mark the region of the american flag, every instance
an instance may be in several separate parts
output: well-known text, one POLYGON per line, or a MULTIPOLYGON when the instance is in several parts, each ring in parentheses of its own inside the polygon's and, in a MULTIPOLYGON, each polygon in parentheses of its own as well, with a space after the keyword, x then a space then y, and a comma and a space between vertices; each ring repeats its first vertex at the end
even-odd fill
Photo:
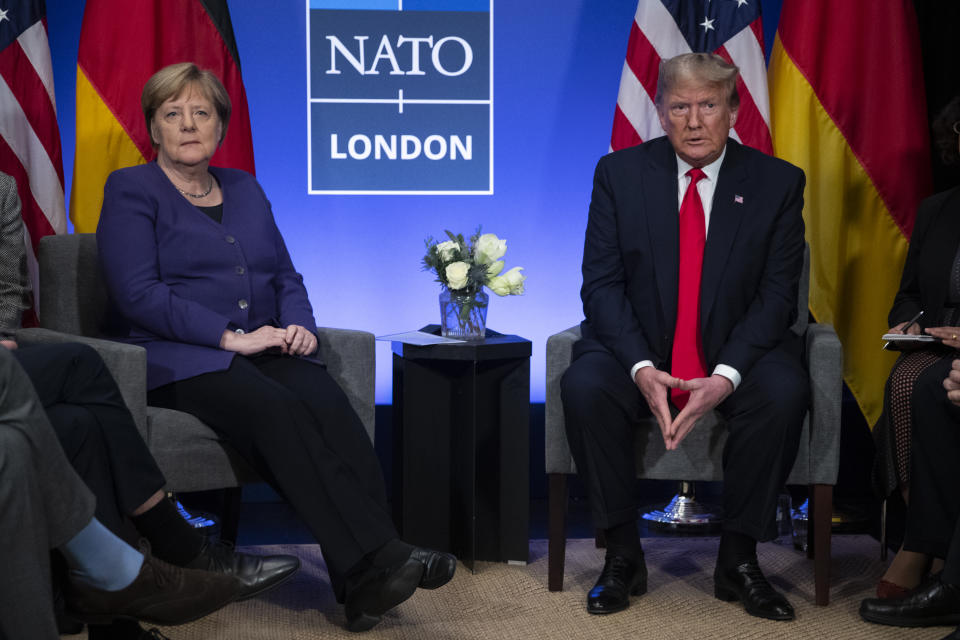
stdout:
POLYGON ((22 214, 32 247, 28 252, 32 280, 36 291, 36 270, 35 249, 42 235, 66 232, 64 196, 64 183, 60 137, 56 116, 53 76, 43 0, 3 0, 0 4, 0 170, 16 178, 22 206, 22 214))
POLYGON ((737 87, 741 102, 736 124, 731 136, 748 145, 771 154, 770 114, 759 0, 639 0, 630 35, 621 80, 611 140, 611 149, 616 150, 664 135, 658 119, 654 103, 660 60, 691 52, 714 52, 738 66, 740 71, 737 87))

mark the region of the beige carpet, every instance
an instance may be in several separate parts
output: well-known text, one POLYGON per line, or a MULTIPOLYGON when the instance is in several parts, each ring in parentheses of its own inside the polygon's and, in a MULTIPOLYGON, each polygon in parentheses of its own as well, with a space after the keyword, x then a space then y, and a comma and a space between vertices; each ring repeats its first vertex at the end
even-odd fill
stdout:
POLYGON ((294 553, 302 559, 303 567, 294 579, 260 598, 232 605, 199 622, 162 630, 174 640, 300 640, 319 638, 459 640, 480 639, 694 639, 698 638, 759 639, 940 639, 951 628, 903 629, 863 623, 857 613, 860 600, 871 595, 873 586, 883 571, 877 542, 866 536, 834 536, 830 606, 818 608, 813 602, 812 562, 791 547, 770 543, 759 546, 761 564, 773 584, 785 592, 797 610, 797 620, 789 623, 760 620, 748 616, 738 604, 721 602, 712 597, 712 575, 717 538, 659 538, 643 540, 650 576, 650 591, 623 612, 607 616, 590 616, 584 609, 585 595, 602 565, 602 551, 594 548, 592 540, 573 540, 568 542, 565 591, 551 594, 546 587, 546 541, 531 541, 531 563, 524 567, 480 562, 474 575, 460 564, 454 581, 437 591, 421 591, 392 611, 370 632, 355 635, 343 629, 344 616, 329 590, 323 561, 316 545, 258 547, 257 551, 294 553))

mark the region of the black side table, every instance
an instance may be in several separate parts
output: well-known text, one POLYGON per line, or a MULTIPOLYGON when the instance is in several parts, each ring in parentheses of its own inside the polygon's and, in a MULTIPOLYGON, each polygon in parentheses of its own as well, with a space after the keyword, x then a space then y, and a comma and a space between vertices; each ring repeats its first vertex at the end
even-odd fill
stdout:
MULTIPOLYGON (((529 392, 531 341, 514 335, 504 335, 487 329, 484 342, 419 346, 393 342, 393 514, 403 540, 416 545, 453 552, 472 570, 476 560, 526 563, 528 559, 529 497, 529 392)), ((439 334, 439 325, 429 325, 421 331, 439 334)))

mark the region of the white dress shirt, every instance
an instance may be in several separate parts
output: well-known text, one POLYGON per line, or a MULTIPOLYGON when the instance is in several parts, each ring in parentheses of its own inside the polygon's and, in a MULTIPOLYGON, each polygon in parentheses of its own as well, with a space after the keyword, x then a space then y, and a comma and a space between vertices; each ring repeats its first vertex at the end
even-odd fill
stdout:
MULTIPOLYGON (((724 158, 726 149, 725 147, 718 159, 701 168, 705 175, 696 185, 703 206, 705 221, 705 232, 709 234, 709 227, 713 198, 721 165, 724 158)), ((677 180, 678 202, 678 211, 682 204, 683 198, 692 178, 686 175, 692 166, 677 156, 678 174, 677 180)), ((729 379, 735 391, 742 379, 738 371, 729 365, 717 364, 712 373, 729 379)), ((631 368, 630 375, 633 381, 638 370, 645 367, 653 366, 652 360, 644 360, 637 363, 631 368)))

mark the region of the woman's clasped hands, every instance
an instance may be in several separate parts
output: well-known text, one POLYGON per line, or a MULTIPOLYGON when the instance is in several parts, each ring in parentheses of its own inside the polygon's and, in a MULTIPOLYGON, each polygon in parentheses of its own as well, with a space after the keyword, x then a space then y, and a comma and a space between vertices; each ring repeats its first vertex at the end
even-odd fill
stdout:
POLYGON ((284 354, 297 356, 313 354, 317 347, 317 338, 312 332, 300 325, 290 325, 285 328, 276 327, 265 325, 252 332, 242 333, 226 330, 222 334, 220 346, 224 350, 231 351, 244 355, 254 355, 272 348, 278 348, 284 354))

